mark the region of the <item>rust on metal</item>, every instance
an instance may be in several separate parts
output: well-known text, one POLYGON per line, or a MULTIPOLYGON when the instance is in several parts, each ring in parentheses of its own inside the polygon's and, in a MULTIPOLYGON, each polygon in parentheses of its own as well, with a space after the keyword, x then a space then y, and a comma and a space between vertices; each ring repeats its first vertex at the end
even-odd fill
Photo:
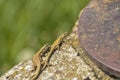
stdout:
POLYGON ((103 70, 110 73, 110 74, 120 78, 120 0, 92 0, 84 9, 81 14, 79 19, 78 30, 79 39, 82 46, 85 50, 88 57, 94 62, 103 70), (107 1, 109 2, 106 2, 107 1))

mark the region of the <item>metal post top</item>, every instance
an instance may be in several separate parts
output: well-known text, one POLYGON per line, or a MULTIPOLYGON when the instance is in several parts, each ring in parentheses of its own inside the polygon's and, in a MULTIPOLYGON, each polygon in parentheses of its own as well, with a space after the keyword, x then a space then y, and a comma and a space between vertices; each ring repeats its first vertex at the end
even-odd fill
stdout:
POLYGON ((114 2, 104 4, 103 2, 99 2, 99 0, 91 0, 91 1, 82 12, 79 19, 78 28, 78 34, 80 42, 82 46, 85 50, 88 57, 94 62, 102 69, 111 74, 120 78, 120 0, 114 0, 116 1, 110 0, 102 0, 105 1, 112 1, 114 2), (93 1, 95 2, 92 2, 93 1))

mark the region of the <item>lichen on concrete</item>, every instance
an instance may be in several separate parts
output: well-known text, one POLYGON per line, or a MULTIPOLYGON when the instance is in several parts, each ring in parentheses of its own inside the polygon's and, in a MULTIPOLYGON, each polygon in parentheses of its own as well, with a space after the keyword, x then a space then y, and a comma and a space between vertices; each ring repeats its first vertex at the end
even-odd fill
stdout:
POLYGON ((31 75, 33 75, 31 72, 33 68, 33 64, 31 60, 29 61, 25 61, 21 62, 17 65, 15 66, 10 70, 2 76, 1 75, 0 80, 29 80, 31 75))

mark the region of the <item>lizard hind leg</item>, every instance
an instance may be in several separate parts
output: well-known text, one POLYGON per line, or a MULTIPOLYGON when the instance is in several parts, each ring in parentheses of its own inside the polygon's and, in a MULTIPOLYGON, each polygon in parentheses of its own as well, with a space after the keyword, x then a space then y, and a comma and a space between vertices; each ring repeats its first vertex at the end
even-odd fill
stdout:
POLYGON ((47 67, 49 59, 49 57, 47 56, 44 58, 46 59, 41 62, 42 66, 42 69, 40 70, 43 70, 47 67))

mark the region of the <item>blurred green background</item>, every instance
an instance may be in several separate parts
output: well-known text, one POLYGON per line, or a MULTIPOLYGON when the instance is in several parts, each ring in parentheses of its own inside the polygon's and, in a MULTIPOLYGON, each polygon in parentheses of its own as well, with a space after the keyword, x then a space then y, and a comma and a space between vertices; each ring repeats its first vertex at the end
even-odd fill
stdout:
POLYGON ((66 32, 70 32, 75 23, 78 18, 80 10, 84 8, 84 7, 88 2, 88 0, 0 0, 0 76, 16 64, 23 60, 30 59, 32 58, 33 53, 37 52, 45 43, 51 43, 62 33, 66 32))

